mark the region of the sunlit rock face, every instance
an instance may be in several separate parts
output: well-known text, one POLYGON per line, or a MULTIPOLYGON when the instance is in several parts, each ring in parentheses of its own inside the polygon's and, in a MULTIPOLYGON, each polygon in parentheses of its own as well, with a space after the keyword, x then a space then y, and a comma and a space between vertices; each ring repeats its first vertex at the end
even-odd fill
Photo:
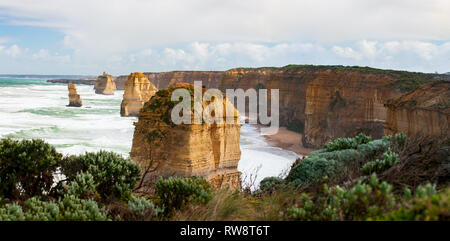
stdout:
POLYGON ((77 94, 77 90, 75 85, 71 83, 68 83, 69 99, 69 105, 67 106, 74 107, 80 107, 82 106, 82 102, 79 94, 77 94))
MULTIPOLYGON (((130 157, 142 166, 143 174, 149 169, 149 175, 143 178, 152 181, 152 177, 163 176, 180 176, 184 177, 195 176, 202 176, 211 183, 214 188, 221 188, 227 186, 237 189, 241 187, 241 174, 237 169, 241 154, 239 143, 241 125, 238 121, 239 114, 226 97, 223 97, 222 105, 232 110, 228 116, 234 122, 225 124, 226 113, 220 117, 221 123, 207 124, 207 120, 199 124, 185 124, 175 125, 171 120, 171 111, 174 105, 170 100, 170 96, 175 89, 180 88, 188 89, 193 99, 193 86, 189 84, 179 83, 165 90, 158 91, 144 106, 141 110, 138 121, 135 125, 135 129, 130 157)), ((202 101, 203 108, 209 105, 217 106, 221 104, 217 102, 202 101)), ((144 183, 143 190, 146 188, 144 183)))
POLYGON ((312 147, 321 147, 327 142, 336 138, 354 136, 361 132, 376 138, 382 137, 384 133, 384 124, 386 120, 386 107, 383 105, 390 99, 400 96, 401 92, 389 86, 397 80, 389 75, 374 73, 367 73, 358 71, 338 70, 329 70, 322 73, 316 78, 308 84, 306 92, 305 123, 305 135, 303 141, 305 146, 312 147))
POLYGON ((115 84, 113 76, 109 75, 108 74, 104 72, 103 75, 99 76, 98 77, 94 84, 95 93, 97 94, 112 95, 113 95, 116 88, 116 84, 115 84))
POLYGON ((121 106, 121 116, 139 116, 139 113, 145 102, 146 102, 156 93, 158 89, 151 83, 145 75, 139 72, 137 72, 129 75, 128 79, 125 85, 125 89, 121 106))
POLYGON ((449 137, 450 109, 450 81, 434 81, 423 85, 416 89, 396 99, 390 100, 386 105, 388 109, 387 114, 387 119, 385 127, 385 134, 390 135, 401 132, 409 136, 414 136, 418 135, 425 136, 434 136, 449 137))

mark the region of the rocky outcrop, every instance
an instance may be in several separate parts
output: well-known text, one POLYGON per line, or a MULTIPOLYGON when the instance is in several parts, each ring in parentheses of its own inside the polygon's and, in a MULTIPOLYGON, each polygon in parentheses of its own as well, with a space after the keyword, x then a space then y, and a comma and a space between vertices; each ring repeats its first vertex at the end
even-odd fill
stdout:
POLYGON ((77 94, 77 90, 75 85, 71 83, 68 83, 69 99, 69 105, 67 106, 74 107, 80 107, 82 106, 82 102, 79 94, 77 94))
POLYGON ((114 78, 110 75, 109 75, 104 72, 103 75, 99 76, 98 77, 94 84, 95 93, 97 94, 112 95, 113 95, 116 88, 115 81, 114 83, 114 78))
POLYGON ((435 81, 423 85, 413 91, 406 94, 396 99, 389 100, 386 105, 388 109, 387 112, 387 119, 385 127, 385 133, 389 135, 401 132, 409 136, 421 135, 438 137, 445 136, 449 137, 450 115, 450 81, 435 81))
MULTIPOLYGON (((171 93, 177 88, 186 88, 193 94, 193 86, 188 84, 178 84, 168 89, 158 91, 154 97, 149 100, 141 110, 139 120, 135 125, 135 129, 130 157, 142 166, 144 179, 144 183, 156 176, 200 176, 205 178, 216 188, 228 186, 232 188, 240 188, 241 183, 240 178, 241 173, 237 169, 241 154, 239 143, 240 139, 240 123, 231 124, 227 123, 203 124, 184 124, 176 125, 171 122, 170 115, 173 104, 170 100, 171 93)), ((224 96, 224 108, 232 104, 224 96)), ((237 121, 239 113, 231 106, 234 110, 233 118, 237 121)), ((202 102, 203 108, 211 102, 202 102)), ((143 189, 145 190, 145 183, 143 189)))
MULTIPOLYGON (((202 81, 203 85, 207 88, 217 88, 220 81, 222 77, 223 72, 219 71, 171 71, 173 72, 150 73, 151 72, 144 73, 153 84, 159 89, 164 89, 171 85, 178 83, 188 83, 192 84, 196 81, 202 81)), ((124 89, 127 80, 127 76, 117 76, 116 81, 117 89, 119 90, 124 89)))
POLYGON ((125 89, 121 106, 121 116, 139 116, 140 109, 144 106, 144 103, 148 101, 157 91, 158 89, 148 80, 147 76, 139 72, 130 74, 125 85, 125 89))

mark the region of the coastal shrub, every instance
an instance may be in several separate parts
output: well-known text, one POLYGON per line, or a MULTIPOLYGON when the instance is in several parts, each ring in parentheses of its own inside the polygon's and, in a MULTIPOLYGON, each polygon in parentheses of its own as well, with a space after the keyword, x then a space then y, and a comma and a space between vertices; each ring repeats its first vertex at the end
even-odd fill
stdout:
POLYGON ((351 149, 355 149, 360 145, 369 143, 373 139, 369 136, 367 136, 362 133, 359 133, 358 135, 352 138, 338 138, 325 144, 324 149, 329 152, 338 150, 351 149))
POLYGON ((43 195, 49 192, 53 183, 53 174, 56 170, 57 164, 63 156, 55 151, 57 150, 52 146, 39 139, 27 140, 14 140, 9 138, 0 140, 0 196, 14 200, 19 199, 23 199, 37 195, 43 195))
POLYGON ((324 149, 321 149, 313 152, 299 164, 292 167, 286 179, 287 181, 296 185, 300 184, 304 184, 317 182, 327 177, 334 177, 338 174, 347 173, 358 175, 360 169, 363 164, 374 160, 379 155, 383 153, 389 145, 389 141, 381 139, 377 140, 372 140, 370 137, 363 134, 359 134, 353 138, 339 138, 326 144, 324 149))
POLYGON ((68 194, 71 195, 75 196, 82 199, 95 198, 99 195, 98 194, 96 190, 98 185, 94 180, 94 177, 88 172, 86 173, 79 173, 75 176, 75 180, 71 182, 69 186, 65 185, 65 189, 66 189, 68 194))
POLYGON ((261 191, 269 191, 275 186, 282 183, 283 181, 283 179, 278 177, 266 177, 260 182, 260 186, 259 186, 261 191))
POLYGON ((395 205, 395 196, 391 193, 392 186, 385 182, 380 182, 374 173, 366 183, 359 181, 349 189, 342 188, 338 186, 330 188, 324 185, 321 193, 317 194, 317 197, 313 198, 305 194, 301 195, 301 206, 295 205, 287 209, 288 216, 293 220, 314 220, 318 221, 337 220, 369 220, 374 219, 385 213, 389 210, 392 210, 395 205))
POLYGON ((156 184, 156 193, 158 197, 159 205, 160 206, 165 208, 165 214, 169 215, 176 210, 178 210, 186 204, 191 203, 205 204, 210 200, 212 196, 211 191, 211 186, 205 179, 197 177, 182 178, 176 177, 170 177, 166 179, 160 177, 156 184))
POLYGON ((61 164, 61 172, 67 177, 69 184, 76 180, 77 175, 82 172, 91 175, 96 186, 96 190, 102 199, 113 198, 127 201, 131 196, 132 191, 140 177, 140 166, 136 163, 129 159, 125 159, 120 155, 113 152, 101 151, 96 153, 86 153, 82 155, 73 155, 64 159, 61 164))
POLYGON ((286 179, 289 183, 290 182, 297 184, 314 182, 318 181, 324 177, 334 174, 338 170, 338 166, 339 166, 338 162, 332 159, 328 159, 318 156, 311 156, 306 158, 299 164, 293 167, 289 173, 286 179))
POLYGON ((362 173, 367 175, 373 173, 381 173, 386 170, 398 163, 399 159, 399 157, 397 153, 392 152, 390 148, 385 152, 383 154, 383 159, 380 160, 378 159, 374 161, 367 162, 366 165, 365 163, 361 169, 362 173))
POLYGON ((440 193, 436 193, 432 194, 429 192, 422 193, 417 197, 413 199, 408 202, 402 204, 401 207, 379 218, 380 220, 401 221, 409 221, 413 220, 418 221, 450 221, 450 188, 447 187, 444 191, 440 193))
POLYGON ((128 207, 135 217, 134 218, 135 220, 144 219, 147 214, 151 213, 152 216, 158 216, 164 212, 164 208, 157 207, 151 202, 144 197, 138 197, 132 196, 130 200, 128 202, 128 207))
POLYGON ((80 199, 72 195, 65 195, 64 197, 56 202, 51 201, 47 202, 41 201, 39 197, 34 197, 25 201, 23 207, 17 204, 7 204, 0 208, 0 221, 104 221, 109 220, 107 210, 103 208, 99 208, 97 203, 92 200, 86 200, 80 199))

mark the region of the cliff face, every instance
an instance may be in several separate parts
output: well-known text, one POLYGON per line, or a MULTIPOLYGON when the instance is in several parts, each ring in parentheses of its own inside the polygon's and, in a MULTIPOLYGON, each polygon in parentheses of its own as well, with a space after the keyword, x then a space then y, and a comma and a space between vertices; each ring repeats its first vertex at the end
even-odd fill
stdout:
POLYGON ((121 116, 138 116, 140 110, 149 99, 156 93, 158 89, 151 83, 145 75, 139 72, 130 74, 125 85, 125 89, 121 106, 121 116))
POLYGON ((449 130, 450 116, 450 81, 437 81, 429 83, 423 85, 411 92, 404 95, 399 98, 388 101, 387 105, 387 119, 385 127, 385 132, 390 135, 401 132, 409 136, 419 135, 438 136, 450 136, 449 130))
POLYGON ((74 107, 80 107, 82 106, 82 102, 79 94, 77 94, 77 90, 75 85, 71 83, 68 83, 69 97, 69 105, 67 106, 74 107))
POLYGON ((99 76, 98 77, 94 84, 95 93, 97 94, 112 95, 113 95, 116 88, 115 81, 114 83, 114 78, 110 75, 109 75, 104 72, 103 75, 99 76))
POLYGON ((320 70, 271 68, 245 69, 241 68, 237 68, 225 72, 219 86, 221 90, 241 88, 245 90, 250 88, 259 89, 263 88, 268 89, 269 96, 270 101, 270 89, 279 89, 279 103, 280 125, 287 126, 294 123, 300 126, 304 125, 305 116, 304 115, 306 100, 306 87, 308 83, 318 75, 320 70))
MULTIPOLYGON (((188 83, 192 84, 196 81, 202 81, 203 85, 207 88, 218 88, 218 84, 222 77, 223 72, 219 71, 174 71, 172 72, 150 73, 144 73, 153 84, 159 89, 164 89, 168 87, 177 83, 188 83)), ((123 89, 125 85, 127 78, 126 76, 120 76, 116 78, 117 89, 123 89)))
MULTIPOLYGON (((224 123, 212 124, 204 124, 177 125, 173 124, 170 119, 171 106, 170 95, 173 90, 180 87, 185 87, 193 91, 193 86, 179 84, 166 90, 158 92, 141 110, 139 120, 135 125, 135 129, 130 157, 142 166, 143 172, 151 169, 150 176, 145 176, 144 180, 153 176, 200 176, 204 177, 217 189, 228 185, 232 188, 240 188, 241 182, 240 177, 241 173, 237 169, 241 153, 239 145, 240 135, 240 124, 228 124, 224 123)), ((233 116, 236 121, 239 114, 235 111, 233 116)), ((231 104, 225 97, 224 106, 231 104)), ((203 102, 203 107, 210 103, 203 102)))
POLYGON ((144 73, 155 86, 161 89, 175 83, 184 82, 192 83, 196 80, 202 80, 205 87, 210 88, 217 88, 221 90, 241 88, 245 90, 252 88, 258 89, 262 88, 271 89, 279 89, 280 125, 285 126, 289 129, 304 133, 303 144, 308 147, 321 147, 326 141, 340 137, 347 137, 361 132, 378 137, 383 134, 387 111, 384 105, 389 98, 396 98, 426 81, 434 81, 438 78, 449 78, 443 75, 428 74, 375 69, 364 67, 290 65, 280 68, 237 68, 222 72, 192 71, 180 71, 161 73, 144 73))
POLYGON ((353 136, 361 132, 376 138, 383 136, 383 126, 386 119, 386 109, 383 104, 389 99, 400 95, 402 93, 388 85, 397 81, 393 76, 375 73, 364 73, 359 71, 335 70, 330 69, 321 73, 313 80, 308 84, 306 92, 305 123, 305 133, 303 141, 304 146, 313 147, 319 147, 329 141, 338 137, 346 137, 353 136))

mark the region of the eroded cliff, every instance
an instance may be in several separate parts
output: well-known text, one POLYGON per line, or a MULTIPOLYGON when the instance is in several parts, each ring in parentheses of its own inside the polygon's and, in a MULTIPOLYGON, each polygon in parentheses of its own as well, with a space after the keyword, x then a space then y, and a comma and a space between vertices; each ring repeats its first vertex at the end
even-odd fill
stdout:
POLYGON ((137 72, 129 75, 129 76, 125 85, 125 89, 121 106, 121 116, 139 116, 140 109, 144 106, 144 103, 148 101, 157 91, 158 89, 148 80, 147 76, 139 72, 137 72))
MULTIPOLYGON (((171 72, 166 72, 154 73, 148 72, 144 73, 153 84, 159 89, 164 89, 168 87, 177 83, 188 83, 192 84, 196 81, 202 81, 203 85, 207 88, 217 88, 220 81, 222 77, 223 72, 219 71, 173 71, 171 72)), ((127 76, 118 76, 116 80, 117 89, 124 89, 127 78, 127 76)))
POLYGON ((74 107, 80 107, 82 106, 82 102, 79 94, 77 94, 77 90, 75 85, 71 83, 68 83, 68 87, 69 95, 68 93, 69 99, 69 105, 67 106, 74 107))
POLYGON ((103 75, 99 76, 98 77, 94 84, 95 93, 97 94, 112 95, 113 95, 116 88, 116 84, 115 84, 113 76, 109 75, 108 74, 104 72, 103 75))
POLYGON ((449 130, 450 116, 450 81, 435 81, 423 85, 413 91, 406 94, 396 99, 389 100, 387 104, 387 119, 385 127, 385 132, 390 135, 401 132, 409 136, 419 135, 436 136, 450 136, 449 130))
MULTIPOLYGON (((235 120, 234 124, 226 123, 220 123, 208 124, 204 122, 200 124, 186 124, 174 125, 170 117, 171 111, 175 104, 170 99, 171 93, 178 88, 188 89, 193 99, 193 85, 180 83, 165 90, 160 90, 145 104, 140 113, 139 120, 135 125, 135 129, 130 157, 142 166, 144 179, 144 183, 150 183, 154 176, 203 176, 216 188, 228 186, 232 188, 240 188, 241 182, 240 177, 241 173, 237 169, 241 154, 239 143, 240 139, 240 123, 237 121, 239 114, 224 96, 223 107, 230 106, 234 110, 231 118, 235 120)), ((206 108, 211 102, 202 101, 202 106, 206 108)), ((146 184, 141 188, 146 191, 146 184)), ((224 115, 222 121, 227 117, 224 115)), ((214 105, 218 102, 213 101, 214 105)))

